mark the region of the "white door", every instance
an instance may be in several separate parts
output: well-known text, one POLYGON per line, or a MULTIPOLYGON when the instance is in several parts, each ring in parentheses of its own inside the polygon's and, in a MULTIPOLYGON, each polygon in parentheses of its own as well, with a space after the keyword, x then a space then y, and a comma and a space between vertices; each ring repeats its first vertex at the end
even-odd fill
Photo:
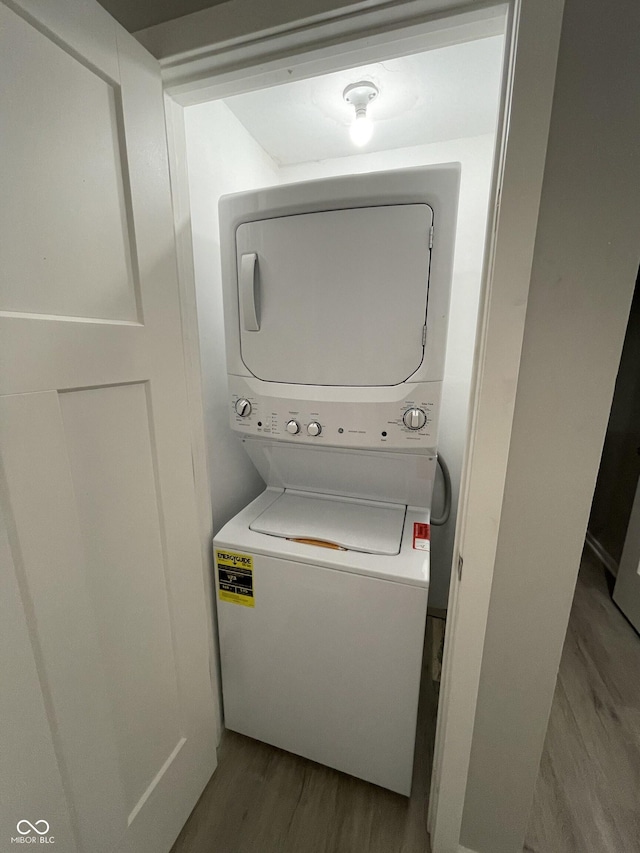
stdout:
POLYGON ((427 204, 407 204, 319 212, 244 223, 236 231, 242 356, 244 364, 258 378, 282 383, 349 386, 394 385, 403 382, 419 368, 424 356, 424 327, 426 320, 430 257, 429 238, 434 213, 427 204))
POLYGON ((616 603, 638 632, 640 632, 640 483, 639 481, 628 527, 613 596, 616 603))
POLYGON ((10 8, 0 3, 0 94, 2 173, 0 228, 0 552, 2 556, 2 690, 3 732, 0 849, 9 849, 11 837, 39 837, 46 824, 61 851, 160 853, 168 850, 215 766, 216 706, 211 685, 206 590, 199 538, 191 456, 161 86, 158 64, 94 0, 13 0, 10 8))

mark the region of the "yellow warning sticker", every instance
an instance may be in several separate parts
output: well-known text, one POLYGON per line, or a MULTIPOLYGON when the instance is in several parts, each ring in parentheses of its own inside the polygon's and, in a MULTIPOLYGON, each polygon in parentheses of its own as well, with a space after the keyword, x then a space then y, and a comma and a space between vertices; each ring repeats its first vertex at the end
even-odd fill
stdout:
POLYGON ((254 607, 253 573, 253 556, 220 550, 216 550, 216 557, 218 576, 219 600, 250 607, 254 607))

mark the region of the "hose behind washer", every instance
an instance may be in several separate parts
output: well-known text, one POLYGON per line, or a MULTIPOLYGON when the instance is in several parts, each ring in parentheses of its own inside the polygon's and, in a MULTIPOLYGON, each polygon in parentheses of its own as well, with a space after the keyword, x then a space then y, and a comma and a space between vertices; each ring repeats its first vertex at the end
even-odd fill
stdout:
POLYGON ((442 513, 439 517, 432 516, 430 522, 432 525, 439 526, 444 525, 449 519, 451 511, 451 479, 449 469, 443 456, 439 452, 437 455, 437 461, 442 473, 444 488, 444 505, 442 513))

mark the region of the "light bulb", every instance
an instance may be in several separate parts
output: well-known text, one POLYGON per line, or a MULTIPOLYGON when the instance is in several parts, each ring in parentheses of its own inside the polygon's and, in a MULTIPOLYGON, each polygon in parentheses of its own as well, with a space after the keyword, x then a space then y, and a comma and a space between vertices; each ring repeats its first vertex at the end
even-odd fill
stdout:
POLYGON ((373 124, 367 113, 367 106, 378 96, 378 88, 371 81, 360 81, 346 87, 343 93, 343 99, 355 110, 355 115, 350 127, 350 135, 352 142, 360 148, 370 141, 373 131, 373 124))
POLYGON ((350 127, 350 136, 352 141, 356 146, 361 147, 371 140, 373 129, 373 124, 371 120, 367 115, 365 110, 357 110, 355 118, 350 127))

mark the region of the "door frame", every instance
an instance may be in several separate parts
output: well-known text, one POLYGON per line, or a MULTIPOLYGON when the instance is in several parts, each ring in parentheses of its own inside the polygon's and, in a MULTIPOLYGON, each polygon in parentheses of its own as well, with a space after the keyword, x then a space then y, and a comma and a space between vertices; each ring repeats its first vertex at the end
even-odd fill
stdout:
POLYGON ((166 93, 164 99, 165 122, 173 213, 177 271, 182 329, 187 398, 190 426, 194 484, 196 495, 201 550, 205 577, 205 600, 209 629, 209 653, 211 682, 216 696, 215 739, 219 747, 223 731, 222 696, 215 601, 213 553, 212 544, 214 529, 211 495, 211 479, 209 475, 202 388, 202 378, 191 222, 191 212, 187 171, 185 129, 183 108, 166 93))
MULTIPOLYGON (((470 413, 462 475, 443 666, 443 684, 438 719, 428 821, 433 853, 458 851, 495 557, 499 530, 550 119, 564 0, 511 0, 501 3, 457 3, 444 0, 409 0, 400 4, 374 1, 363 8, 347 8, 300 25, 300 20, 272 31, 266 30, 160 59, 165 86, 172 183, 179 202, 175 202, 185 345, 193 389, 198 389, 200 372, 193 268, 189 258, 188 186, 184 145, 183 107, 346 67, 445 45, 466 38, 496 34, 499 16, 506 16, 505 64, 479 310, 470 413)), ((211 517, 204 445, 198 438, 194 451, 196 478, 200 477, 201 518, 211 517)), ((140 39, 149 49, 159 51, 148 30, 140 39)), ((162 25, 165 38, 173 25, 179 43, 181 24, 162 25)), ((198 432, 202 404, 192 410, 198 432)), ((214 15, 218 6, 206 11, 214 15)))

